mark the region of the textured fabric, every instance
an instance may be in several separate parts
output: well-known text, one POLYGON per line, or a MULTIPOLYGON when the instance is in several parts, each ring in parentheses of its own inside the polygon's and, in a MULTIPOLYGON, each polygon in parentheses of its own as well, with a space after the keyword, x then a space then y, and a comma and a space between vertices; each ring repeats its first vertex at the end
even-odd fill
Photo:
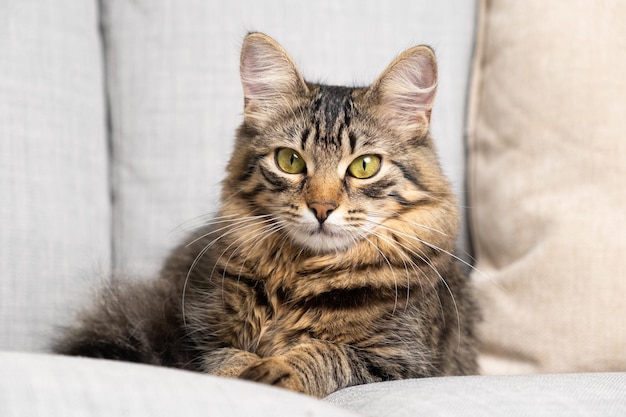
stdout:
POLYGON ((322 401, 263 385, 165 368, 109 361, 36 354, 0 352, 0 416, 8 417, 61 416, 65 417, 82 416, 118 417, 123 416, 200 416, 223 417, 253 416, 262 417, 298 416, 315 417, 363 416, 380 417, 459 416, 506 416, 553 417, 574 415, 620 417, 626 415, 626 374, 602 374, 452 377, 408 380, 351 387, 335 393, 322 401))
POLYGON ((103 26, 106 48, 108 89, 110 101, 114 163, 113 174, 115 189, 115 262, 117 270, 146 275, 157 270, 168 250, 180 240, 187 229, 196 226, 216 208, 220 183, 243 108, 242 92, 239 77, 239 48, 247 30, 263 31, 276 39, 289 51, 308 79, 336 84, 368 84, 405 48, 421 43, 431 44, 438 54, 440 74, 438 95, 433 113, 433 132, 443 157, 444 165, 459 192, 463 187, 463 129, 467 82, 474 27, 474 1, 449 1, 408 0, 389 2, 355 0, 343 1, 296 2, 289 0, 216 2, 201 0, 103 0, 103 26))
POLYGON ((485 319, 480 332, 484 341, 481 363, 486 373, 626 370, 626 191, 626 53, 626 26, 622 23, 626 12, 626 3, 615 1, 563 1, 547 3, 541 0, 518 2, 498 0, 483 3, 481 31, 469 137, 472 228, 479 272, 475 274, 485 319))
POLYGON ((450 377, 396 381, 348 388, 333 394, 326 399, 332 403, 367 417, 447 417, 469 416, 474 417, 492 416, 523 417, 557 417, 584 416, 621 417, 626 415, 626 373, 605 373, 601 374, 583 374, 500 376, 450 377))
POLYGON ((100 40, 98 34, 96 1, 76 0, 15 1, 0 2, 0 349, 43 349, 55 326, 68 320, 70 301, 83 298, 89 283, 83 276, 109 272, 110 264, 110 213, 106 135, 100 40))
POLYGON ((75 417, 93 416, 104 417, 140 416, 159 417, 192 416, 213 417, 351 417, 356 416, 348 411, 312 398, 264 385, 165 368, 109 361, 34 354, 0 352, 0 416, 5 417, 37 417, 42 416, 75 417))

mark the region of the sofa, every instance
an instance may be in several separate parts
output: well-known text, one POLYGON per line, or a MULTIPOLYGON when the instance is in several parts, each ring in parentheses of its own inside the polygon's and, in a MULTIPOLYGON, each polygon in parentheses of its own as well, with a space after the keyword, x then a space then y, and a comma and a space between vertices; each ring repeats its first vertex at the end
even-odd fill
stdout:
POLYGON ((622 1, 603 1, 403 0, 388 2, 361 0, 303 2, 284 0, 214 2, 199 0, 4 0, 0 5, 0 416, 325 416, 626 416, 626 227, 626 30, 622 22, 626 7, 622 1), (216 208, 220 183, 243 106, 238 70, 239 47, 249 30, 264 31, 276 39, 291 53, 308 80, 338 84, 368 84, 403 49, 421 43, 433 46, 439 60, 439 87, 431 127, 445 172, 450 177, 464 216, 458 252, 472 267, 469 273, 484 317, 479 327, 481 375, 395 381, 350 387, 321 400, 254 383, 159 367, 50 354, 50 342, 104 282, 122 274, 141 281, 155 274, 169 250, 216 208))

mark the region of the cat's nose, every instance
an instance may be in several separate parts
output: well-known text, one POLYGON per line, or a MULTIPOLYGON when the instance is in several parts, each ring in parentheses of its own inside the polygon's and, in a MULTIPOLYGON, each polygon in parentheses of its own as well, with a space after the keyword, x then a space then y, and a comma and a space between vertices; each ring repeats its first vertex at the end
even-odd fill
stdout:
POLYGON ((331 213, 333 211, 337 208, 336 204, 329 202, 313 202, 308 204, 308 206, 313 213, 316 217, 320 224, 323 224, 331 213))

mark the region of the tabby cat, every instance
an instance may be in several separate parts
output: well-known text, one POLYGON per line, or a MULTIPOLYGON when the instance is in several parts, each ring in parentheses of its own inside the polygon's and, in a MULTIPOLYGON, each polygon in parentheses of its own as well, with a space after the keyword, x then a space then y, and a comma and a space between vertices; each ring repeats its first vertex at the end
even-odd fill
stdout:
POLYGON ((434 53, 423 45, 402 52, 369 88, 351 88, 307 83, 285 50, 267 35, 251 32, 243 43, 240 67, 245 100, 244 116, 227 170, 219 213, 170 254, 157 280, 146 282, 112 284, 61 338, 54 348, 58 353, 108 358, 162 365, 261 382, 320 397, 341 388, 357 384, 417 377, 476 373, 474 323, 478 314, 459 261, 453 254, 458 227, 457 208, 449 183, 442 173, 429 132, 430 115, 437 84, 437 69, 434 53))

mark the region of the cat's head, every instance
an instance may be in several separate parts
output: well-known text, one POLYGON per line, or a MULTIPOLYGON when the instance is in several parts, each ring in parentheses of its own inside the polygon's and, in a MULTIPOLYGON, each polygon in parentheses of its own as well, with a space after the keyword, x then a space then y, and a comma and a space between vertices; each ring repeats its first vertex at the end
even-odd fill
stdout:
POLYGON ((307 83, 285 50, 271 38, 258 32, 247 35, 242 48, 240 68, 245 100, 244 121, 239 130, 223 191, 223 216, 244 204, 246 215, 255 216, 267 231, 288 238, 296 247, 316 253, 343 251, 362 242, 381 244, 381 237, 411 242, 401 236, 405 232, 414 235, 416 226, 426 235, 434 231, 456 237, 456 211, 448 182, 442 174, 429 134, 430 116, 437 84, 437 68, 434 54, 429 47, 419 46, 407 50, 392 62, 369 88, 349 88, 307 83))

